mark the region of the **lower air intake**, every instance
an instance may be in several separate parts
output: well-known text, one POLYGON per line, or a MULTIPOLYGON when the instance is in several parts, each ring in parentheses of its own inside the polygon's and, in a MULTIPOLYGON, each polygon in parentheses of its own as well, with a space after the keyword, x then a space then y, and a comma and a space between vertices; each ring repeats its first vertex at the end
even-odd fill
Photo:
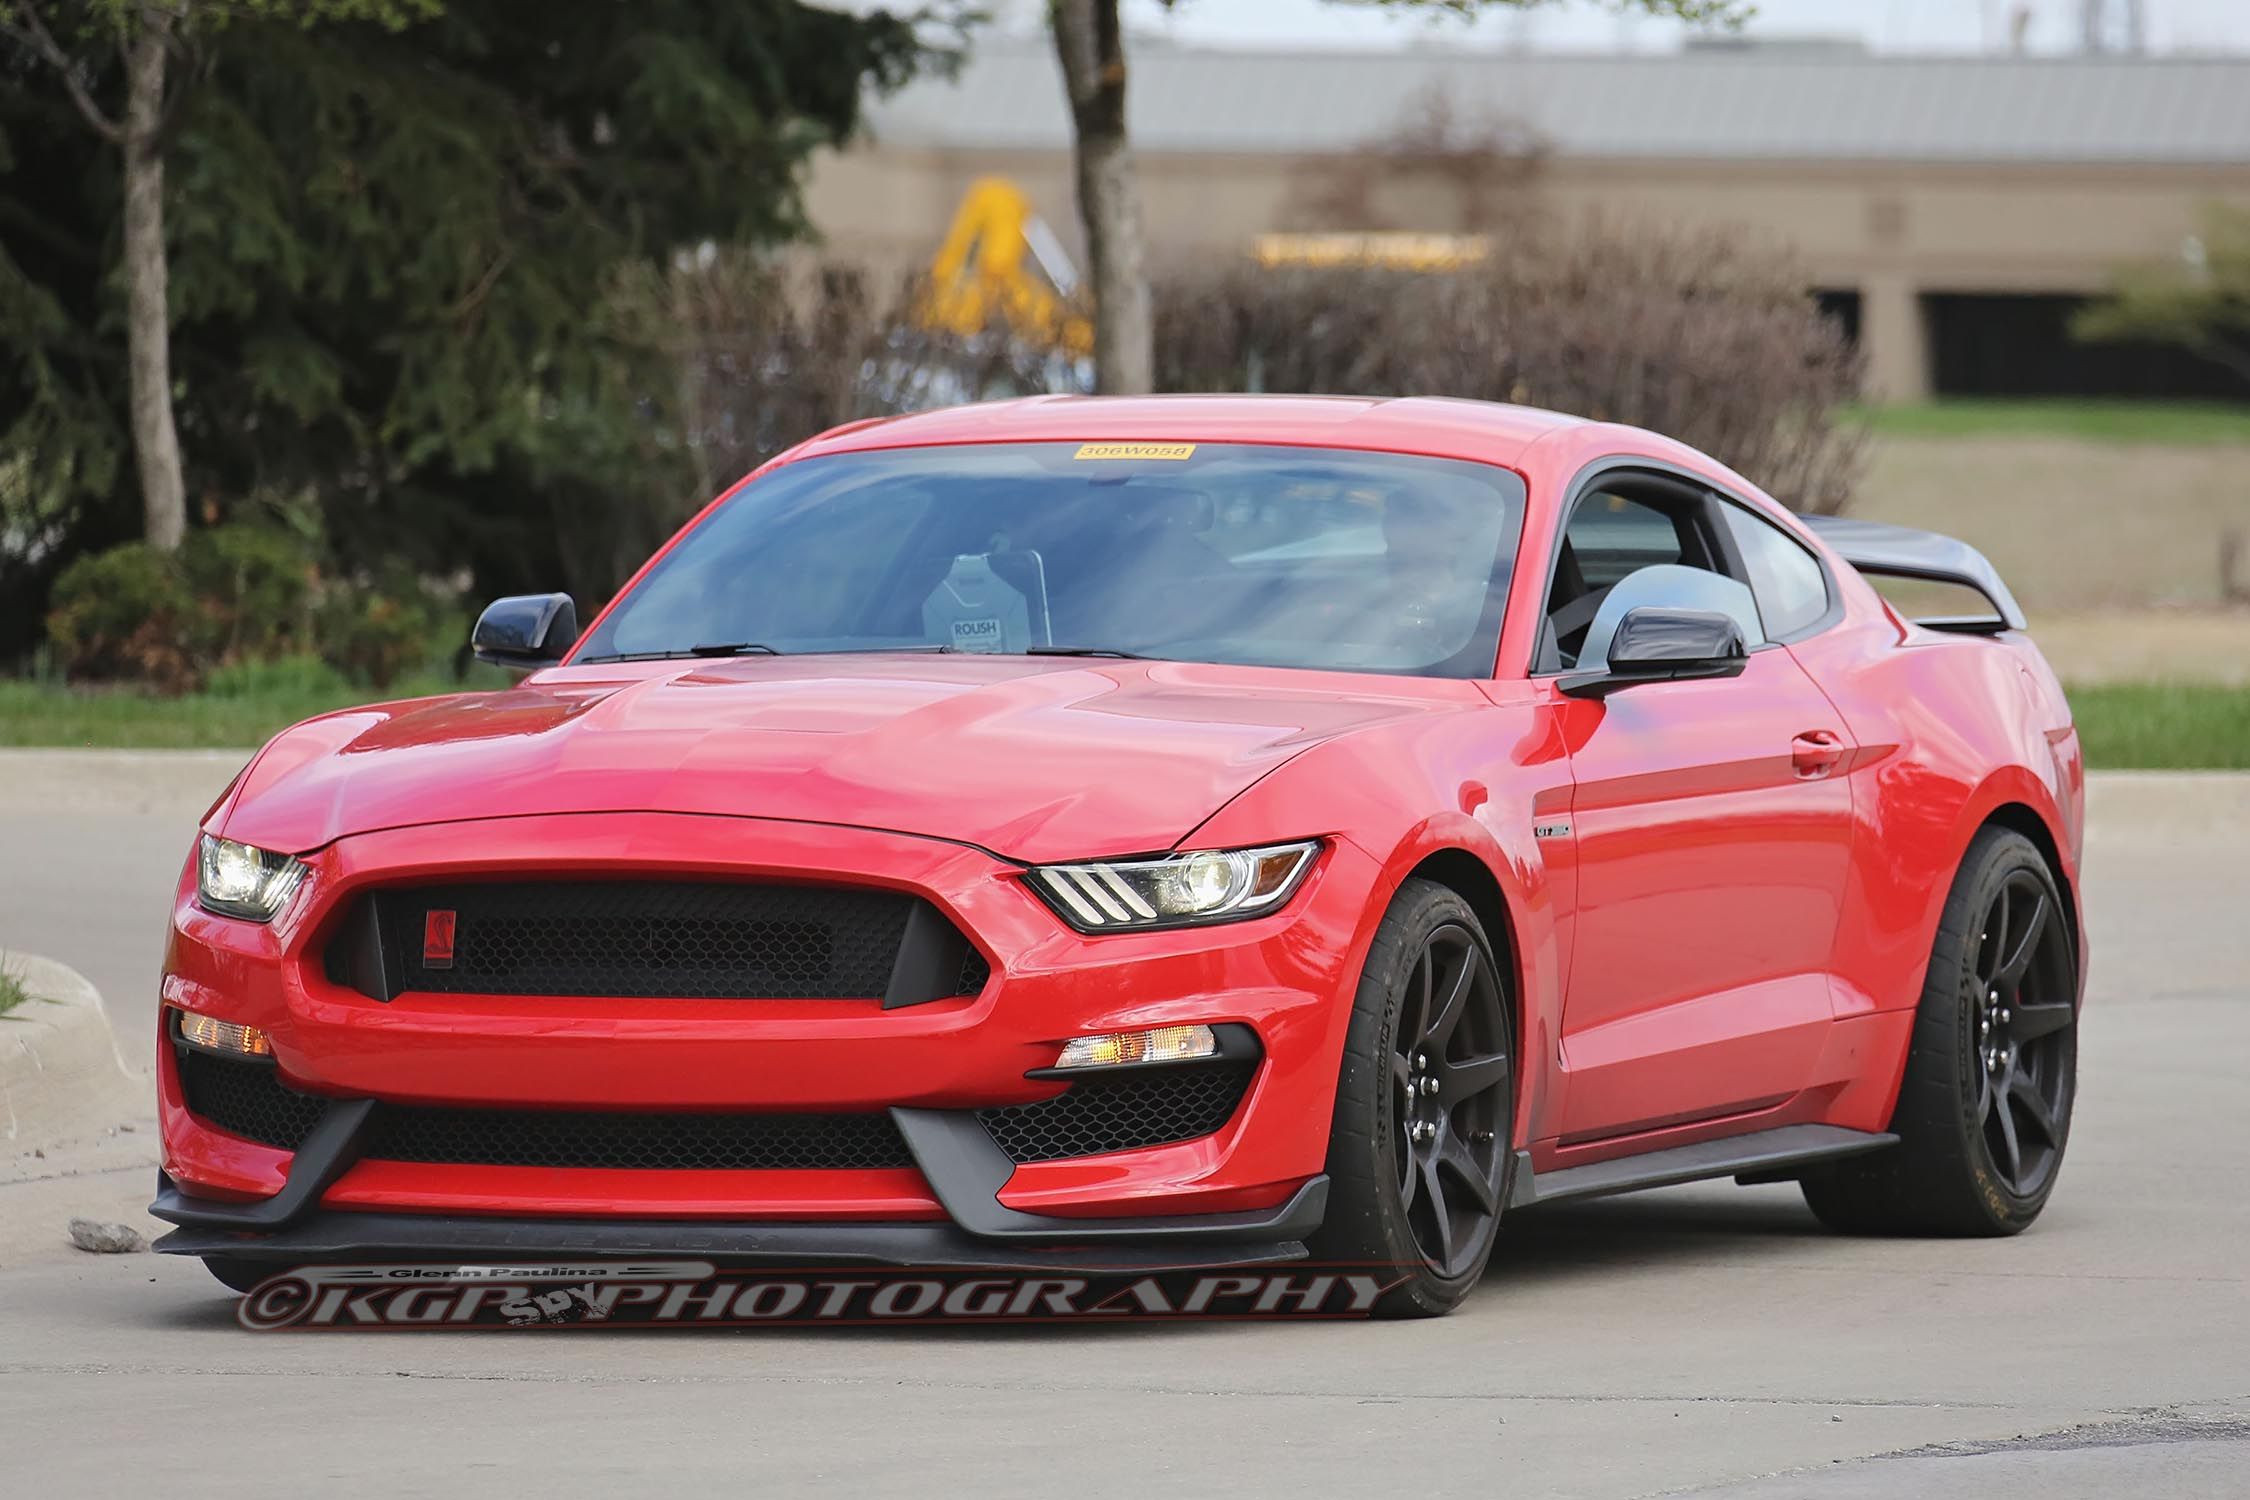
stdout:
MULTIPOLYGON (((556 1168, 656 1170, 825 1170, 910 1168, 916 1163, 887 1112, 809 1114, 487 1109, 382 1104, 375 1110, 363 1155, 372 1160, 556 1168)), ((1254 1062, 1159 1069, 1106 1080, 1085 1079, 1048 1101, 978 1110, 978 1118, 1007 1156, 1020 1164, 1169 1145, 1215 1133, 1232 1118, 1251 1080, 1254 1062)), ((177 1054, 187 1110, 218 1130, 285 1151, 302 1147, 328 1102, 287 1086, 271 1063, 229 1060, 182 1047, 177 1054)))
MULTIPOLYGON (((887 1112, 843 1114, 665 1113, 434 1108, 384 1103, 377 1108, 363 1154, 370 1159, 410 1162, 572 1168, 751 1170, 904 1168, 914 1163, 887 1112)), ((183 1049, 180 1056, 182 1086, 189 1111, 220 1130, 281 1149, 297 1150, 315 1125, 327 1101, 289 1088, 271 1064, 235 1062, 183 1049)))
POLYGON ((1201 1066, 1191 1065, 1151 1069, 1108 1079, 1092 1078, 1076 1083, 1059 1096, 1033 1103, 978 1111, 978 1118, 1009 1158, 1018 1163, 1038 1162, 1173 1144, 1215 1133, 1232 1118, 1251 1080, 1254 1061, 1201 1066))

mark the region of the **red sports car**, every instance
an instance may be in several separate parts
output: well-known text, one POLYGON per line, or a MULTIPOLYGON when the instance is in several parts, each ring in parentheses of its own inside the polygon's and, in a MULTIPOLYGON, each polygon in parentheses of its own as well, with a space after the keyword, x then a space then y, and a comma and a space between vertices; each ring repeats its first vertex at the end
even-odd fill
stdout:
POLYGON ((2071 1116, 2085 936, 2078 901, 2083 763, 2066 702, 2002 583, 1973 549, 1923 532, 1797 517, 1704 455, 1645 431, 1463 400, 1228 398, 1037 399, 856 424, 803 443, 722 496, 657 555, 580 636, 567 596, 502 599, 476 626, 479 655, 529 671, 516 688, 354 709, 296 725, 263 749, 210 811, 178 893, 162 987, 160 1249, 204 1257, 229 1285, 304 1262, 687 1251, 724 1260, 981 1266, 1216 1266, 1310 1256, 1407 1267, 1394 1311, 1445 1311, 1477 1281, 1506 1211, 1702 1177, 1797 1181, 1820 1219, 1843 1230, 2004 1235, 2031 1223, 2054 1187, 2071 1116), (1981 596, 1968 616, 1909 621, 1863 575, 1929 580, 1981 596))

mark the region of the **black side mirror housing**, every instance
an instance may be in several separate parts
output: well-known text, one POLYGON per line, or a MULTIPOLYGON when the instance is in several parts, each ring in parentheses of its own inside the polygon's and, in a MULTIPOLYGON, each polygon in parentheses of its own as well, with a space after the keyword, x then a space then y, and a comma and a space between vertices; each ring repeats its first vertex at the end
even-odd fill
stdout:
POLYGON ((566 593, 502 597, 487 605, 473 629, 471 645, 477 660, 523 671, 559 662, 578 639, 579 629, 574 602, 566 593))
POLYGON ((1599 698, 1626 687, 1652 682, 1733 677, 1741 674, 1746 667, 1747 649, 1740 625, 1722 612, 1645 605, 1627 612, 1617 626, 1604 668, 1563 678, 1557 686, 1565 695, 1599 698))

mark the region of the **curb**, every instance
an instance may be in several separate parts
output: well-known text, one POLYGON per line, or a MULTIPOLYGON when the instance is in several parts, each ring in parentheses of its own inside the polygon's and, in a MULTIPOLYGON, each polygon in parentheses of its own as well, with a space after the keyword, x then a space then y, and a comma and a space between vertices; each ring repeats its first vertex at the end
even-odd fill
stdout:
POLYGON ((2086 789, 2087 839, 2089 851, 2100 848, 2209 846, 2215 842, 2237 847, 2250 827, 2250 771, 2109 771, 2088 773, 2086 789))
POLYGON ((133 750, 52 748, 0 748, 0 812, 51 814, 82 812, 109 814, 155 813, 195 820, 257 752, 253 750, 133 750))
POLYGON ((0 950, 0 966, 21 979, 33 998, 0 1018, 0 1144, 18 1152, 147 1114, 146 1080, 130 1069, 117 1048, 99 992, 78 972, 51 960, 13 950, 0 950))

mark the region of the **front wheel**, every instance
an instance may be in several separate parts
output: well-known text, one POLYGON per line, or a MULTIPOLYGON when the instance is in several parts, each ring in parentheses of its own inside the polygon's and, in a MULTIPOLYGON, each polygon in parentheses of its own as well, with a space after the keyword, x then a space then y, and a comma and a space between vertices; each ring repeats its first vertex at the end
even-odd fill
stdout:
POLYGON ((1974 839, 1947 898, 1916 1018, 1908 1063, 1892 1122, 1898 1145, 1806 1174, 1801 1189, 1814 1213, 1831 1227, 1855 1232, 1987 1236, 2019 1233, 2041 1213, 2059 1173, 2075 1100, 2078 990, 2076 952, 2060 892, 2040 852, 2017 832, 1988 827, 1974 839))
POLYGON ((1378 1307, 1387 1316, 1431 1316, 1449 1311, 1468 1295, 1490 1256, 1512 1179, 1513 1076, 1507 982, 1474 911, 1450 888, 1416 878, 1404 884, 1375 935, 1356 995, 1331 1128, 1328 1167, 1332 1190, 1325 1224, 1311 1247, 1321 1261, 1388 1265, 1407 1278, 1378 1307))

